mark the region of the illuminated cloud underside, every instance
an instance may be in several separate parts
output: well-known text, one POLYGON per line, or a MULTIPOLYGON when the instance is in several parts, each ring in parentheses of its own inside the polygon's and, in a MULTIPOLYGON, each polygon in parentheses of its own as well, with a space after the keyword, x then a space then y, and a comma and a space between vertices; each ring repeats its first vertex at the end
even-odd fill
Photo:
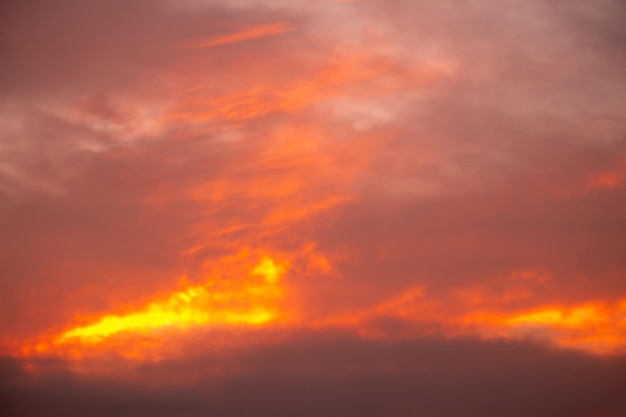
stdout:
MULTIPOLYGON (((283 297, 284 292, 280 285, 280 277, 285 271, 285 264, 278 264, 268 257, 263 257, 260 261, 250 272, 250 277, 220 281, 211 280, 205 285, 189 287, 175 293, 165 300, 156 301, 142 309, 121 315, 105 315, 92 324, 71 328, 52 338, 50 342, 40 341, 34 347, 26 346, 23 353, 47 353, 65 345, 95 347, 106 342, 108 338, 118 335, 139 336, 170 329, 179 331, 202 326, 257 326, 266 324, 280 318, 280 312, 274 303, 283 297)), ((169 337, 166 332, 162 337, 169 337)))

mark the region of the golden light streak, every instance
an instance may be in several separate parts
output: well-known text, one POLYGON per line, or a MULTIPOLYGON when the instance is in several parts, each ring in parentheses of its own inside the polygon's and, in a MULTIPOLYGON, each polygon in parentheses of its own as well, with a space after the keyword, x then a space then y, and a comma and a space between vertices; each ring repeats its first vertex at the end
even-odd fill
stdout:
MULTIPOLYGON (((46 340, 40 340, 22 351, 25 355, 40 354, 59 354, 69 358, 84 358, 87 352, 113 352, 128 358, 143 359, 160 355, 166 344, 195 328, 246 328, 264 326, 280 320, 296 328, 340 328, 370 338, 413 337, 435 329, 437 333, 449 336, 472 336, 487 339, 495 338, 543 340, 561 348, 574 349, 596 354, 607 354, 626 351, 626 298, 614 303, 597 301, 568 306, 542 305, 526 310, 509 311, 488 308, 487 298, 482 294, 468 300, 459 290, 450 297, 430 295, 424 285, 410 288, 400 294, 369 308, 328 317, 317 321, 308 321, 304 311, 290 312, 290 321, 284 321, 285 313, 277 302, 285 295, 281 280, 289 265, 288 261, 278 262, 268 255, 252 255, 246 250, 217 263, 211 280, 203 285, 184 285, 183 289, 126 314, 108 314, 86 325, 75 326, 46 340), (377 318, 395 318, 413 326, 401 326, 402 335, 376 325, 377 318), (247 271, 245 276, 233 280, 225 276, 243 270, 247 271), (227 265, 239 264, 234 270, 227 265)), ((310 263, 309 267, 327 271, 332 269, 326 258, 316 253, 313 244, 307 244, 300 254, 310 263)))
POLYGON ((577 327, 595 323, 604 319, 598 308, 591 306, 579 307, 569 312, 565 312, 557 309, 545 309, 525 314, 518 315, 507 320, 507 324, 514 325, 547 325, 569 327, 577 327))
POLYGON ((550 341, 558 346, 582 350, 600 354, 626 350, 626 299, 615 304, 603 303, 590 303, 569 307, 546 307, 516 314, 506 313, 470 313, 464 316, 461 321, 466 325, 475 326, 480 334, 488 337, 493 336, 497 337, 518 338, 530 335, 550 341))
MULTIPOLYGON (((626 352, 626 298, 616 302, 589 302, 568 306, 546 305, 523 311, 489 310, 486 296, 478 292, 468 299, 463 291, 458 291, 451 297, 429 295, 425 287, 417 286, 371 308, 334 317, 317 322, 318 327, 334 327, 349 328, 366 337, 380 338, 421 336, 433 328, 439 334, 453 337, 458 336, 470 336, 488 339, 501 338, 516 340, 532 339, 550 343, 561 348, 574 349, 596 354, 611 354, 617 352, 626 352), (405 324, 401 334, 386 331, 375 324, 380 318, 401 320, 405 324)), ((505 290, 503 297, 507 297, 505 290)))
MULTIPOLYGON (((249 276, 239 280, 233 279, 211 280, 203 285, 190 286, 174 293, 165 299, 158 300, 141 309, 124 314, 108 314, 87 325, 73 327, 53 337, 48 341, 40 341, 32 347, 25 347, 24 353, 46 353, 65 346, 75 346, 95 347, 106 344, 107 340, 118 335, 143 336, 153 337, 163 330, 183 330, 203 326, 259 326, 277 319, 281 313, 275 303, 284 295, 279 280, 288 268, 286 263, 278 263, 268 256, 264 256, 249 272, 249 276)), ((239 257, 247 255, 246 251, 239 257)))

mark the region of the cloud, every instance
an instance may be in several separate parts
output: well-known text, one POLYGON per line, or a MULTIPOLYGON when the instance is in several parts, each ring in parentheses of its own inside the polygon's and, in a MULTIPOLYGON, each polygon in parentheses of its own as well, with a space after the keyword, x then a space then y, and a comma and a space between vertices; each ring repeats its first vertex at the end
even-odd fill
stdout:
POLYGON ((8 359, 3 360, 4 394, 23 415, 80 415, 84 413, 130 415, 177 413, 186 416, 214 413, 231 416, 246 415, 252 412, 262 415, 344 415, 348 414, 371 415, 392 412, 436 414, 447 417, 472 415, 493 416, 618 416, 626 410, 620 391, 626 366, 622 358, 603 358, 553 351, 540 346, 500 341, 480 342, 470 339, 447 340, 437 339, 382 341, 368 341, 339 334, 323 333, 292 335, 286 343, 265 345, 252 349, 172 362, 156 363, 126 368, 123 380, 112 376, 87 376, 64 371, 63 363, 33 364, 41 370, 34 374, 25 370, 22 364, 8 359), (217 367, 217 374, 209 373, 217 367))
POLYGON ((274 24, 261 25, 253 27, 234 33, 215 37, 203 40, 188 41, 180 45, 186 49, 196 49, 207 48, 222 45, 241 42, 253 39, 256 39, 286 33, 294 29, 289 24, 285 23, 272 23, 274 24))
POLYGON ((610 378, 622 369, 624 280, 625 132, 622 3, 618 1, 551 3, 544 0, 467 2, 365 1, 353 4, 325 1, 152 2, 148 1, 40 2, 27 0, 3 2, 0 81, 0 343, 3 353, 23 358, 6 366, 13 376, 3 389, 28 415, 38 401, 69 413, 71 398, 86 398, 74 408, 78 414, 92 407, 111 412, 116 402, 145 411, 158 395, 165 410, 235 414, 257 408, 266 412, 304 405, 319 413, 325 405, 342 414, 388 412, 382 405, 438 415, 620 415, 625 410, 613 395, 624 381, 610 378), (36 347, 74 329, 90 329, 109 318, 137 317, 174 299, 175 307, 201 287, 204 291, 197 322, 184 331, 128 328, 96 343, 37 353, 36 347), (227 326, 208 319, 207 311, 248 311, 256 305, 254 268, 266 259, 286 267, 279 281, 281 297, 259 297, 272 318, 259 326, 227 326), (86 387, 73 371, 82 358, 112 358, 111 370, 128 363, 116 357, 130 348, 139 383, 127 382, 124 372, 102 379, 85 368, 86 387), (211 358, 197 358, 197 348, 218 349, 221 345, 236 348, 240 367, 225 376, 211 358), (173 380, 197 371, 196 383, 166 392, 153 388, 141 372, 146 369, 173 380), (54 372, 32 377, 29 365, 44 360, 54 361, 54 372), (292 407, 278 398, 282 390, 293 397, 292 407), (414 359, 433 358, 433 369, 414 359), (273 345, 267 351, 251 334, 273 345), (538 376, 545 369, 548 376, 543 386, 538 376), (216 393, 208 401, 199 392, 216 393))

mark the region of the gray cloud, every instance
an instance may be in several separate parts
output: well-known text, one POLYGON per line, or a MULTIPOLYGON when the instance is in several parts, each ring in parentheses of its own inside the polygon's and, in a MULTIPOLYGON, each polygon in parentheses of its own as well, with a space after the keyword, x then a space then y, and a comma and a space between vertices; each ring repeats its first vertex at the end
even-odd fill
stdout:
POLYGON ((256 415, 385 415, 389 413, 438 415, 443 417, 464 416, 597 416, 616 417, 626 411, 626 404, 620 394, 625 384, 626 364, 622 358, 601 358, 572 353, 553 351, 544 347, 503 341, 483 342, 470 339, 444 340, 366 341, 335 333, 295 335, 285 344, 262 347, 217 358, 206 358, 142 365, 138 368, 127 368, 126 376, 139 375, 142 382, 120 382, 120 376, 110 379, 76 375, 63 370, 63 365, 48 364, 49 371, 31 376, 18 362, 5 358, 3 362, 3 397, 14 410, 7 415, 49 416, 64 415, 166 415, 197 416, 209 413, 225 416, 256 415), (217 365, 227 372, 221 376, 193 377, 217 365), (231 364, 240 370, 232 374, 226 370, 231 364))

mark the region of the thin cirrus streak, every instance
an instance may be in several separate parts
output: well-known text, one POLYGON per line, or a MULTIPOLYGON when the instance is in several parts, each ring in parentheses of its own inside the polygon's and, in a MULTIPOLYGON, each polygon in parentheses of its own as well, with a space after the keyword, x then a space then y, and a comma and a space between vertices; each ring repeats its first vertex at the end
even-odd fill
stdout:
MULTIPOLYGON (((164 118, 178 123, 201 122, 208 122, 220 120, 241 121, 259 118, 276 112, 297 113, 312 105, 325 102, 343 96, 348 89, 358 87, 368 80, 387 71, 388 63, 372 61, 371 57, 356 55, 328 60, 331 61, 311 74, 300 75, 296 81, 276 83, 265 85, 258 85, 246 90, 238 89, 223 95, 213 95, 209 92, 200 90, 199 94, 189 94, 167 112, 164 118)), ((410 75, 412 83, 418 84, 434 82, 444 74, 444 70, 431 70, 427 68, 410 75)), ((388 91, 367 90, 364 96, 388 93, 388 91)))
POLYGON ((200 49, 241 42, 261 38, 274 36, 290 32, 295 28, 288 23, 281 22, 276 23, 254 26, 235 33, 213 37, 207 39, 191 40, 180 43, 180 47, 184 49, 200 49))

